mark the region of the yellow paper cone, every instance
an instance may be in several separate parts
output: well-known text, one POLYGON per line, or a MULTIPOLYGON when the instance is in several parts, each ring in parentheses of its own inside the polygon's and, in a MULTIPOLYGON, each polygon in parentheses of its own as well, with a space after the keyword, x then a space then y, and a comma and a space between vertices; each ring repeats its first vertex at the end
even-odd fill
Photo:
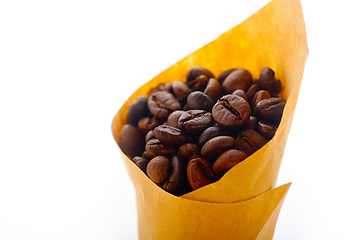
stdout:
POLYGON ((119 139, 122 126, 126 124, 126 114, 130 104, 140 95, 148 96, 148 91, 162 83, 176 80, 185 81, 188 69, 193 66, 202 66, 212 71, 216 77, 226 70, 233 68, 243 68, 249 70, 254 78, 258 78, 261 71, 266 66, 272 68, 282 83, 282 91, 280 95, 287 101, 281 122, 275 135, 266 145, 242 162, 231 169, 218 181, 179 197, 174 196, 166 192, 149 180, 145 174, 128 158, 121 152, 130 177, 136 189, 137 199, 139 231, 139 239, 272 239, 274 229, 281 206, 290 184, 275 188, 282 158, 296 105, 306 59, 308 54, 307 41, 301 6, 299 0, 273 0, 241 24, 228 31, 212 42, 206 45, 175 64, 141 87, 126 101, 115 117, 112 123, 112 131, 115 141, 119 139))

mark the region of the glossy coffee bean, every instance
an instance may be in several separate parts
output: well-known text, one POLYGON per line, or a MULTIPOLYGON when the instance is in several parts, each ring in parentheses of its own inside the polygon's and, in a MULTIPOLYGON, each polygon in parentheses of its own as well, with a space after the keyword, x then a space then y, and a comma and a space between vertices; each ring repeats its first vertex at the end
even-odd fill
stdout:
POLYGON ((161 120, 165 120, 168 118, 169 114, 173 112, 173 111, 180 110, 181 106, 177 99, 170 93, 165 91, 159 91, 149 96, 148 101, 148 106, 149 110, 156 118, 161 120))
POLYGON ((150 96, 156 92, 161 91, 163 91, 170 92, 171 88, 171 83, 161 83, 163 84, 159 84, 157 87, 150 90, 148 95, 150 96))
POLYGON ((132 158, 136 156, 141 156, 144 150, 144 143, 145 145, 144 135, 138 128, 133 125, 129 124, 127 124, 123 126, 123 127, 120 134, 120 138, 118 140, 118 144, 121 149, 124 153, 126 155, 132 158))
POLYGON ((269 140, 273 138, 278 127, 276 125, 262 120, 258 122, 258 132, 262 135, 267 139, 269 140))
POLYGON ((245 152, 248 156, 252 154, 258 150, 267 143, 267 139, 265 138, 260 134, 254 131, 250 130, 247 130, 240 133, 236 140, 236 148, 241 151, 245 152))
POLYGON ((179 126, 178 122, 179 118, 185 111, 179 110, 172 112, 169 116, 167 120, 168 125, 172 127, 179 128, 179 126))
POLYGON ((214 163, 213 167, 213 171, 217 174, 221 173, 222 174, 227 171, 231 168, 238 164, 240 162, 247 158, 247 154, 242 151, 240 151, 235 149, 231 149, 224 152, 218 157, 214 163))
POLYGON ((235 90, 232 94, 239 96, 246 100, 248 103, 248 99, 246 94, 244 90, 240 89, 236 89, 238 90, 235 90))
POLYGON ((214 137, 226 135, 228 135, 229 130, 220 126, 212 126, 210 127, 209 127, 202 132, 198 139, 198 142, 199 146, 203 146, 207 141, 214 137))
POLYGON ((210 78, 204 91, 204 95, 205 94, 214 102, 215 102, 220 98, 222 93, 221 90, 221 86, 219 82, 215 79, 214 78, 210 78))
POLYGON ((199 75, 201 76, 198 76, 193 80, 189 82, 186 83, 190 90, 191 89, 193 91, 201 91, 203 92, 206 87, 208 83, 209 78, 208 77, 204 75, 199 75))
POLYGON ((187 143, 179 147, 177 154, 184 162, 189 162, 190 159, 196 158, 200 156, 200 152, 198 146, 194 143, 187 143))
POLYGON ((169 171, 168 178, 162 183, 161 187, 166 191, 174 194, 178 192, 182 187, 185 183, 186 179, 185 180, 186 172, 186 166, 184 162, 177 156, 173 156, 170 161, 169 171))
POLYGON ((146 144, 149 140, 154 139, 155 139, 154 132, 155 131, 152 130, 148 131, 145 137, 145 142, 146 144))
POLYGON ((219 83, 222 84, 225 79, 229 74, 235 70, 237 69, 230 69, 228 70, 227 70, 223 72, 222 72, 218 78, 219 83))
POLYGON ((215 121, 220 125, 227 128, 236 128, 241 126, 245 124, 249 119, 251 112, 250 106, 248 105, 247 101, 236 95, 230 94, 225 96, 224 96, 219 100, 217 102, 213 107, 212 111, 212 115, 215 121))
POLYGON ((139 96, 135 101, 131 103, 128 109, 126 119, 127 124, 131 124, 137 126, 139 120, 144 117, 148 115, 149 111, 148 110, 147 102, 148 100, 147 98, 143 96, 139 96))
POLYGON ((206 78, 214 78, 214 76, 212 72, 203 67, 198 66, 194 66, 189 69, 187 73, 187 82, 194 80, 197 77, 201 75, 204 75, 208 77, 206 78))
POLYGON ((252 77, 251 73, 247 70, 243 69, 237 69, 230 73, 223 82, 222 85, 222 89, 225 94, 230 94, 236 90, 239 89, 243 89, 241 90, 247 91, 250 86, 251 86, 252 82, 252 77))
POLYGON ((151 158, 147 152, 145 150, 142 155, 142 158, 146 159, 148 163, 151 159, 151 158))
POLYGON ((259 84, 261 88, 277 94, 280 93, 281 89, 281 84, 280 80, 276 80, 275 78, 275 74, 273 70, 267 67, 263 68, 260 74, 259 80, 259 84))
POLYGON ((212 138, 209 140, 202 146, 201 151, 201 155, 202 157, 207 159, 214 160, 222 153, 227 150, 232 149, 236 147, 236 142, 234 138, 230 136, 219 136, 212 138))
POLYGON ((191 91, 188 86, 184 83, 179 81, 174 81, 170 84, 172 84, 172 88, 173 92, 177 99, 180 103, 184 103, 187 99, 188 95, 192 92, 191 91))
POLYGON ((215 175, 212 168, 213 168, 212 163, 204 158, 194 158, 188 163, 187 168, 187 175, 188 181, 192 189, 195 190, 211 183, 215 181, 215 175))
POLYGON ((251 104, 255 95, 260 89, 259 84, 257 83, 253 83, 255 84, 252 84, 249 88, 246 93, 247 99, 247 101, 251 104))
POLYGON ((263 120, 274 123, 279 123, 283 114, 283 110, 285 106, 286 102, 284 99, 280 98, 275 98, 271 97, 273 98, 264 99, 258 102, 256 106, 256 115, 262 120, 263 120))
POLYGON ((212 114, 203 110, 188 110, 180 116, 178 122, 181 130, 186 133, 195 135, 200 133, 205 129, 213 125, 213 121, 212 114))
POLYGON ((145 147, 147 152, 151 158, 153 158, 157 156, 161 156, 172 157, 177 154, 177 148, 173 146, 165 144, 161 142, 157 139, 152 139, 147 142, 145 147))
POLYGON ((148 163, 148 159, 147 161, 146 159, 142 157, 137 156, 133 158, 132 161, 144 172, 146 172, 146 168, 148 163))
POLYGON ((260 90, 254 95, 253 100, 250 106, 251 106, 252 113, 255 114, 256 111, 256 107, 259 101, 262 101, 260 100, 271 98, 271 96, 268 91, 264 90, 260 90))
POLYGON ((153 158, 152 158, 148 164, 146 170, 146 172, 148 176, 154 183, 159 184, 163 183, 168 177, 169 172, 169 168, 170 164, 168 158, 164 156, 158 156, 153 158))
POLYGON ((211 111, 214 104, 213 100, 205 94, 203 92, 197 91, 195 91, 190 94, 189 95, 187 99, 187 104, 190 109, 195 109, 204 110, 208 112, 210 112, 211 111))
POLYGON ((251 130, 257 132, 258 130, 258 124, 259 120, 255 117, 254 116, 250 116, 249 120, 241 129, 242 131, 251 130))
POLYGON ((140 119, 138 123, 138 127, 142 132, 146 133, 151 130, 152 130, 156 127, 162 124, 162 122, 161 121, 154 117, 145 117, 141 119, 140 119))
POLYGON ((161 125, 154 129, 154 136, 163 143, 168 145, 175 146, 180 146, 186 143, 191 141, 192 139, 191 137, 180 130, 180 129, 169 126, 161 125))

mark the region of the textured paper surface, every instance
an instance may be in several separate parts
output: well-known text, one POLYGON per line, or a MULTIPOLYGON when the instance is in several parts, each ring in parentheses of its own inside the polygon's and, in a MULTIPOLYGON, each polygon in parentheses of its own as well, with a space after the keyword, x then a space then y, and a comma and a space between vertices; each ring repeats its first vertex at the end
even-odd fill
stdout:
POLYGON ((282 90, 281 95, 287 102, 280 125, 273 139, 255 153, 226 173, 223 178, 216 182, 180 197, 176 197, 164 191, 153 183, 121 152, 123 159, 136 190, 138 211, 139 233, 141 239, 272 239, 275 224, 289 184, 274 189, 277 179, 298 96, 305 63, 308 53, 307 40, 301 6, 299 0, 274 0, 261 9, 244 22, 223 34, 214 41, 206 45, 175 64, 141 87, 127 100, 115 117, 112 124, 112 131, 115 141, 119 138, 121 129, 125 122, 126 113, 130 103, 140 95, 148 96, 148 91, 159 84, 176 80, 185 81, 188 68, 195 66, 202 66, 212 71, 217 78, 222 72, 231 68, 243 68, 249 70, 254 78, 258 78, 261 71, 266 66, 272 68, 282 83, 282 90))

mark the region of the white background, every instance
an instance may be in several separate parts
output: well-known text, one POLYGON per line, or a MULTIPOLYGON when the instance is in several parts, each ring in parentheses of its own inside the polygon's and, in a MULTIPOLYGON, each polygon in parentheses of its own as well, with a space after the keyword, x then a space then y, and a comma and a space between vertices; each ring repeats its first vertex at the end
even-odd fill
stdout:
MULTIPOLYGON (((111 133, 110 124, 117 111, 133 91, 171 65, 240 23, 266 4, 267 0, 257 1, 99 1, 64 0, 60 1, 0 1, 0 240, 40 239, 79 239, 96 240, 137 239, 135 193, 111 133)), ((308 37, 309 53, 297 106, 277 185, 293 182, 280 214, 274 238, 278 240, 343 239, 361 239, 359 232, 361 208, 360 177, 360 96, 361 17, 357 1, 325 1, 301 0, 308 37)))

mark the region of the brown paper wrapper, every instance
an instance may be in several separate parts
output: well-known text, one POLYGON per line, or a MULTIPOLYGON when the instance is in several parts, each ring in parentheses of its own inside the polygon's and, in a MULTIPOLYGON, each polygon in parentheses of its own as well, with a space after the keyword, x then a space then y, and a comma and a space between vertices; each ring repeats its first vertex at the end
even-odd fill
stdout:
POLYGON ((218 77, 225 70, 233 68, 243 68, 249 70, 254 78, 258 78, 261 71, 266 66, 272 68, 282 83, 282 89, 281 96, 287 101, 281 122, 275 136, 263 147, 245 160, 228 171, 220 180, 216 182, 179 197, 174 196, 166 192, 150 181, 144 173, 137 167, 121 152, 123 158, 130 177, 136 189, 138 214, 139 239, 272 239, 274 229, 280 209, 290 184, 275 188, 282 158, 296 105, 304 68, 308 53, 306 34, 301 5, 299 0, 273 0, 241 24, 226 32, 210 43, 194 52, 172 66, 138 89, 124 104, 115 117, 112 123, 112 131, 115 141, 119 140, 121 128, 126 124, 126 115, 129 105, 140 95, 148 96, 149 89, 156 87, 161 83, 170 82, 176 80, 185 81, 188 69, 193 66, 202 66, 210 70, 218 77))

